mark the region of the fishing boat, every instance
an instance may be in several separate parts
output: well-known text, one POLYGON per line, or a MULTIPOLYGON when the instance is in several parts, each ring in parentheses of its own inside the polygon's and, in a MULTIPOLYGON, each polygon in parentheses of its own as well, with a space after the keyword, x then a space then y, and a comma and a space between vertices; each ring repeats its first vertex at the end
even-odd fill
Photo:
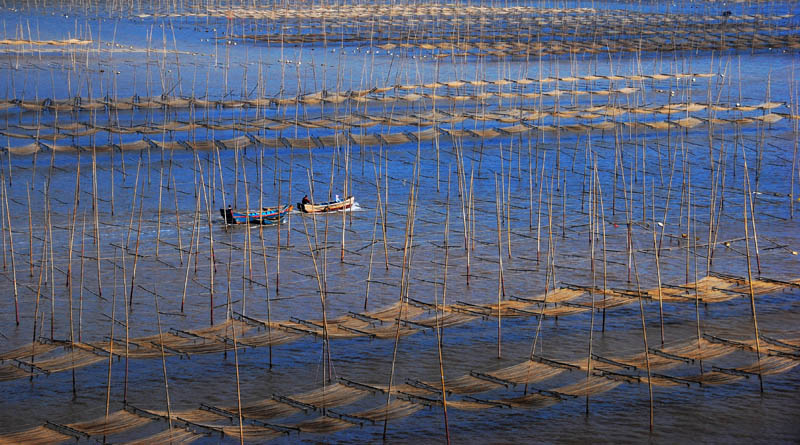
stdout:
POLYGON ((315 204, 311 203, 297 203, 297 209, 305 213, 313 213, 332 212, 344 210, 351 208, 355 202, 354 196, 350 196, 341 200, 336 200, 328 202, 315 204))
POLYGON ((227 224, 274 224, 283 222, 288 214, 291 210, 292 206, 288 204, 283 206, 269 207, 265 207, 259 210, 245 210, 233 209, 229 207, 226 209, 220 209, 220 213, 227 224))

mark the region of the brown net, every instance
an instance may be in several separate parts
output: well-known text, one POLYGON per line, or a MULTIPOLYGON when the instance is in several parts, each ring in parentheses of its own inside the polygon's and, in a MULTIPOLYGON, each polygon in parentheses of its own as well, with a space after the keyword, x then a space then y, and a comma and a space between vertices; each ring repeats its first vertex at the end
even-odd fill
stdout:
POLYGON ((10 351, 0 354, 0 360, 12 360, 44 354, 59 348, 63 346, 52 343, 41 343, 37 342, 35 343, 30 343, 10 351))
POLYGON ((713 371, 699 375, 681 378, 685 380, 702 385, 711 385, 728 384, 743 379, 744 377, 740 375, 736 375, 722 372, 713 371))
MULTIPOLYGON (((249 402, 242 406, 242 413, 243 417, 265 420, 274 418, 285 417, 299 412, 300 410, 291 405, 270 398, 259 401, 249 402)), ((238 412, 238 407, 229 407, 225 410, 232 412, 238 412)))
POLYGON ((0 366, 0 381, 4 381, 13 380, 25 377, 28 377, 32 375, 32 372, 24 370, 16 366, 10 365, 0 366))
POLYGON ((40 147, 38 143, 32 143, 22 146, 17 146, 13 147, 9 146, 5 148, 10 154, 15 155, 30 155, 40 151, 40 147))
POLYGON ((340 431, 354 426, 353 423, 341 419, 328 416, 321 416, 316 418, 301 422, 293 425, 294 427, 299 429, 302 432, 310 433, 325 434, 340 431))
POLYGON ((173 444, 189 444, 205 436, 203 435, 195 433, 186 429, 173 427, 172 430, 167 430, 154 434, 150 436, 128 442, 126 442, 126 445, 147 445, 164 443, 173 444))
POLYGON ((145 410, 149 414, 161 417, 165 419, 170 415, 173 420, 182 420, 197 424, 203 424, 211 426, 217 426, 231 423, 233 416, 227 416, 220 413, 202 409, 188 409, 179 411, 173 410, 169 413, 164 410, 145 410))
POLYGON ((573 384, 555 389, 556 392, 574 396, 589 396, 599 394, 613 389, 621 384, 622 382, 600 377, 590 376, 579 381, 573 384))
POLYGON ((368 395, 367 391, 336 383, 335 384, 304 393, 291 396, 291 399, 307 404, 319 407, 333 407, 350 404, 368 395))
POLYGON ((752 364, 744 367, 737 368, 737 370, 747 373, 765 375, 776 374, 786 372, 794 368, 795 366, 800 365, 800 361, 790 358, 786 358, 778 356, 767 356, 752 364))
POLYGON ((359 418, 368 420, 374 422, 397 419, 408 416, 418 411, 423 408, 423 405, 404 400, 394 399, 387 405, 380 406, 372 409, 355 413, 353 416, 359 418))
POLYGON ((36 362, 24 362, 26 365, 35 367, 49 373, 59 372, 72 369, 90 365, 100 362, 104 360, 108 360, 108 356, 104 356, 96 354, 87 350, 77 348, 73 348, 71 351, 67 351, 63 354, 52 358, 36 362))
MULTIPOLYGON (((484 379, 481 379, 468 375, 463 376, 451 379, 446 379, 445 384, 445 389, 449 392, 457 394, 472 394, 484 392, 496 389, 501 387, 501 384, 484 379)), ((441 388, 441 383, 438 381, 434 382, 427 382, 428 385, 435 388, 441 388)))
POLYGON ((90 435, 109 435, 119 433, 142 426, 151 422, 151 419, 134 414, 124 410, 120 410, 109 414, 106 418, 105 416, 90 421, 68 424, 66 426, 90 435))
POLYGON ((528 409, 536 409, 551 406, 559 402, 559 398, 552 396, 536 393, 526 395, 517 397, 500 399, 498 402, 517 408, 528 409))
POLYGON ((239 426, 228 426, 221 428, 224 435, 247 441, 262 442, 271 440, 281 436, 285 433, 264 426, 248 425, 242 425, 241 430, 239 426))
POLYGON ((66 435, 44 426, 40 426, 27 430, 0 436, 0 444, 9 445, 43 445, 61 443, 71 440, 76 440, 73 436, 66 435))
POLYGON ((544 380, 560 374, 566 369, 551 366, 544 363, 533 361, 527 361, 518 364, 492 371, 487 373, 489 376, 519 384, 532 383, 544 380))
POLYGON ((222 146, 228 149, 242 149, 254 145, 250 138, 246 136, 241 136, 229 139, 225 139, 218 141, 222 146))

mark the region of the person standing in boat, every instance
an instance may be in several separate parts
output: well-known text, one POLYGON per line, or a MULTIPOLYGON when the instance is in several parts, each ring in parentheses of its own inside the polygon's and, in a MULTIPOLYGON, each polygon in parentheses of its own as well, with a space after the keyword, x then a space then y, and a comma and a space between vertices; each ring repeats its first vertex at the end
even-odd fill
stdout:
POLYGON ((308 195, 304 195, 303 199, 302 200, 302 204, 311 204, 311 202, 309 198, 308 199, 308 195))
POLYGON ((228 205, 225 211, 225 219, 227 224, 235 224, 235 220, 233 216, 232 209, 231 205, 228 205))

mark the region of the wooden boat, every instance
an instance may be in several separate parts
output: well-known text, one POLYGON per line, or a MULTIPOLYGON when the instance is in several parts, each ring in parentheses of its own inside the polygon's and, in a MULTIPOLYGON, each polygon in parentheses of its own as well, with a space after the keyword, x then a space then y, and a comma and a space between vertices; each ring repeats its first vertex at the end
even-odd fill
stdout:
POLYGON ((351 208, 355 202, 354 196, 350 196, 342 200, 316 204, 308 203, 309 204, 297 203, 297 209, 305 213, 311 213, 332 212, 344 210, 351 208))
POLYGON ((283 206, 267 207, 257 210, 220 209, 220 213, 227 224, 275 224, 283 221, 292 208, 292 206, 288 204, 283 206))

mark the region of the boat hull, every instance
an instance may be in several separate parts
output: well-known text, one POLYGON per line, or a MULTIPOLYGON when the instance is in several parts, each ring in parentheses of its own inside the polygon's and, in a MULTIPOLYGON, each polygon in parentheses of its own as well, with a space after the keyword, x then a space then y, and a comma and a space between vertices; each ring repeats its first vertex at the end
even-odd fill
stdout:
POLYGON ((283 205, 285 206, 267 207, 257 210, 220 209, 221 214, 227 224, 274 224, 282 222, 292 209, 292 205, 283 205))
POLYGON ((355 202, 353 195, 342 200, 316 204, 309 204, 297 203, 297 209, 305 213, 320 213, 341 211, 351 208, 355 202))

